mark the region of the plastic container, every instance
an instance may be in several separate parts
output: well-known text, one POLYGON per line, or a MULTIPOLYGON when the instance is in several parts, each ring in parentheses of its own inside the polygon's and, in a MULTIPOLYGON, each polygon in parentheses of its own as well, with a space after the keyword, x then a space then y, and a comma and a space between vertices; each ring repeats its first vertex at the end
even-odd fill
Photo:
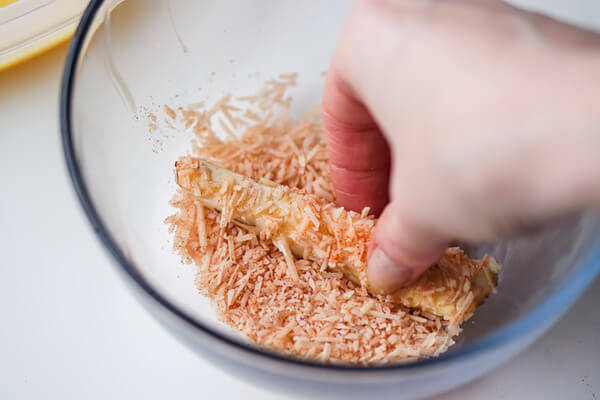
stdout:
POLYGON ((87 3, 87 0, 0 0, 0 70, 8 67, 42 52, 67 39, 71 36, 87 3))
POLYGON ((533 236, 469 249, 473 256, 488 251, 504 264, 498 295, 491 297, 467 324, 456 346, 438 358, 378 367, 357 367, 300 361, 260 349, 218 321, 207 299, 198 294, 194 284, 195 266, 182 264, 170 248, 169 235, 162 220, 173 211, 167 204, 174 191, 173 161, 190 149, 190 136, 182 132, 165 138, 149 131, 142 111, 165 103, 182 105, 204 100, 213 100, 228 92, 246 94, 265 80, 284 72, 299 72, 299 85, 295 91, 293 111, 298 117, 306 107, 319 103, 324 79, 321 72, 326 70, 341 27, 351 4, 345 0, 301 2, 294 0, 222 0, 155 2, 129 0, 122 3, 96 0, 89 5, 72 42, 65 69, 61 101, 61 125, 67 164, 76 190, 90 222, 144 306, 171 331, 194 350, 218 365, 255 383, 311 396, 318 395, 329 398, 412 398, 439 392, 472 380, 514 356, 542 334, 568 309, 600 269, 600 217, 594 214, 578 217, 533 236), (159 150, 155 148, 157 138, 163 141, 159 150))

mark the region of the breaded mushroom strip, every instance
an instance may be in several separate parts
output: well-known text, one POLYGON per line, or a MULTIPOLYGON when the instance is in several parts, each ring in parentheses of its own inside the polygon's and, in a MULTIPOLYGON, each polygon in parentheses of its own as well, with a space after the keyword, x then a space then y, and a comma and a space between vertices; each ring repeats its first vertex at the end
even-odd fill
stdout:
MULTIPOLYGON (((221 213, 223 224, 232 222, 274 243, 285 256, 290 278, 298 278, 293 256, 313 261, 328 269, 341 272, 350 280, 365 287, 372 293, 376 294, 367 279, 367 248, 376 220, 365 210, 360 214, 325 202, 316 196, 288 187, 265 181, 257 182, 247 177, 197 158, 185 157, 176 162, 176 183, 205 206, 221 213)), ((386 296, 386 300, 442 317, 454 324, 459 324, 470 317, 476 309, 496 287, 499 264, 488 255, 480 260, 471 260, 459 247, 448 248, 440 260, 425 272, 415 284, 386 296)))

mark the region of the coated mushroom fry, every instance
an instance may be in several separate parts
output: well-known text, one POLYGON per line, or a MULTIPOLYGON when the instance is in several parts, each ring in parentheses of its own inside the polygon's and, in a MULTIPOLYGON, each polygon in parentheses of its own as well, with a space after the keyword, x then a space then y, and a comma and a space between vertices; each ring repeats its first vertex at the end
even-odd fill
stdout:
MULTIPOLYGON (((361 214, 338 207, 319 198, 296 189, 265 181, 257 182, 247 177, 197 158, 185 157, 176 162, 176 183, 204 205, 221 213, 221 224, 232 222, 274 243, 285 256, 288 276, 293 279, 298 279, 294 256, 316 262, 324 268, 342 272, 346 278, 374 293, 367 279, 367 248, 376 220, 368 215, 367 208, 361 214)), ((448 248, 440 260, 425 273, 415 284, 386 296, 385 300, 440 316, 457 325, 470 317, 476 309, 496 287, 499 264, 488 255, 480 260, 471 260, 459 247, 448 248)))

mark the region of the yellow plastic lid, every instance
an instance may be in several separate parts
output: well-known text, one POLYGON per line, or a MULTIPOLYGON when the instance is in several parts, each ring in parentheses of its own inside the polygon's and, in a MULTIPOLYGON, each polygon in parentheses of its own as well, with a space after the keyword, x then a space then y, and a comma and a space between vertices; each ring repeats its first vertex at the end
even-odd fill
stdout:
POLYGON ((0 71, 34 56, 68 39, 73 33, 84 9, 87 4, 87 0, 0 0, 0 71))

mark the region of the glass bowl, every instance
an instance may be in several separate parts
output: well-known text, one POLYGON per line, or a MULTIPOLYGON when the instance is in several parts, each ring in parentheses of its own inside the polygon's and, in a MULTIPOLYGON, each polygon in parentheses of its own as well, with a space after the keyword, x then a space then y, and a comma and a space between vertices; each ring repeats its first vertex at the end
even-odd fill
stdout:
POLYGON ((455 346, 439 357, 406 363, 367 367, 322 364, 298 360, 261 349, 219 322, 207 299, 197 293, 194 283, 195 266, 182 264, 172 250, 164 218, 173 211, 167 203, 174 192, 173 161, 190 150, 190 133, 148 129, 148 110, 160 111, 162 104, 183 105, 201 101, 214 101, 225 93, 245 94, 260 87, 262 82, 283 73, 299 72, 299 86, 293 90, 294 102, 290 113, 299 117, 305 108, 319 103, 326 70, 340 30, 351 4, 346 0, 300 2, 292 0, 91 1, 74 36, 66 62, 61 95, 61 125, 66 159, 73 184, 91 224, 146 308, 171 331, 192 348, 218 365, 255 383, 311 396, 317 394, 331 398, 363 398, 376 392, 379 397, 410 398, 439 392, 472 380, 514 356, 541 335, 568 309, 600 269, 600 216, 593 214, 576 216, 529 237, 477 246, 467 249, 474 256, 489 252, 504 264, 498 294, 490 297, 465 327, 455 346))

